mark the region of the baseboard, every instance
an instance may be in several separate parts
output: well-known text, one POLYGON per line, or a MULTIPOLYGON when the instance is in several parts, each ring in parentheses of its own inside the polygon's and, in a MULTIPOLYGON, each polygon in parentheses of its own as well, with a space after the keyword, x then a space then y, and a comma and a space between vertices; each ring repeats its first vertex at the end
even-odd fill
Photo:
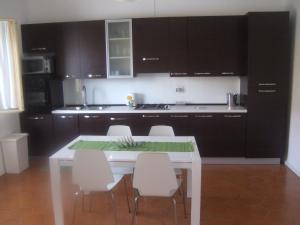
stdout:
POLYGON ((203 157, 202 160, 203 164, 225 164, 248 165, 276 165, 280 164, 280 158, 242 158, 244 157, 238 158, 229 158, 217 157, 219 158, 211 157, 203 157))
POLYGON ((286 161, 285 164, 287 167, 299 177, 300 177, 300 171, 299 171, 292 165, 290 163, 286 161))

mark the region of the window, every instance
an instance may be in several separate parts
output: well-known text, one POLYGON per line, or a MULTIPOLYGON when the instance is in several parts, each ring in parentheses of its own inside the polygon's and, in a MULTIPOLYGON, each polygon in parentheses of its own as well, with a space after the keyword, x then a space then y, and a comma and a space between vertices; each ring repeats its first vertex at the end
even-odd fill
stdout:
POLYGON ((23 111, 23 106, 22 87, 21 82, 20 59, 17 31, 16 26, 16 22, 13 20, 0 20, 0 112, 19 111, 23 111))

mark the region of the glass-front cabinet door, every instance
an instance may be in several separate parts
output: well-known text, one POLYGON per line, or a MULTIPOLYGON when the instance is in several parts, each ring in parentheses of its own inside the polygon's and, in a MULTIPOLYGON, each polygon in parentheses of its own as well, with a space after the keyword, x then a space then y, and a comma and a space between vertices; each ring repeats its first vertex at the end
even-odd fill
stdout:
POLYGON ((132 23, 131 19, 123 19, 121 20, 106 20, 106 38, 107 72, 107 78, 133 78, 133 68, 132 45, 132 23))

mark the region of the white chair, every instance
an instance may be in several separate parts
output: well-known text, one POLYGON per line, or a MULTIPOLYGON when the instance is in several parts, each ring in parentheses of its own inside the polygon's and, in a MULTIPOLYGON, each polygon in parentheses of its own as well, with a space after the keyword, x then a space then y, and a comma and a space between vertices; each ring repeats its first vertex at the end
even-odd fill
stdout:
MULTIPOLYGON (((151 197, 155 196, 160 197, 168 197, 172 198, 174 210, 174 220, 176 225, 177 225, 177 219, 176 200, 174 197, 174 195, 181 185, 181 180, 176 178, 176 175, 167 153, 140 153, 137 159, 135 168, 133 181, 134 195, 134 211, 132 219, 132 224, 134 224, 138 206, 138 201, 140 197, 151 197)), ((185 197, 183 192, 184 213, 186 217, 185 197)))
MULTIPOLYGON (((129 126, 121 125, 111 125, 108 130, 107 135, 108 136, 132 136, 131 130, 129 126)), ((116 167, 112 168, 113 173, 116 174, 128 175, 133 174, 133 168, 121 167, 116 167)), ((125 182, 126 182, 125 178, 124 181, 125 182)))
MULTIPOLYGON (((110 192, 112 200, 113 206, 114 215, 115 223, 117 225, 117 214, 115 200, 113 192, 113 188, 120 182, 124 175, 117 174, 113 174, 103 151, 95 150, 76 150, 74 157, 73 165, 72 170, 72 179, 73 183, 79 186, 80 191, 75 193, 76 197, 73 210, 73 225, 75 221, 76 207, 77 198, 81 193, 82 197, 82 207, 84 210, 84 196, 91 193, 96 192, 110 192)), ((127 203, 129 208, 129 202, 127 198, 127 203)), ((89 208, 91 212, 91 201, 89 208)))
MULTIPOLYGON (((173 128, 171 126, 161 125, 155 125, 157 126, 152 126, 148 135, 149 136, 175 136, 175 134, 173 128)), ((182 176, 182 170, 180 169, 175 169, 175 172, 177 176, 182 176)))
POLYGON ((121 125, 111 125, 108 130, 107 135, 108 136, 132 136, 132 134, 131 130, 129 126, 121 125))
POLYGON ((160 125, 156 125, 158 126, 152 126, 149 133, 149 136, 175 136, 175 134, 173 128, 170 126, 160 125))

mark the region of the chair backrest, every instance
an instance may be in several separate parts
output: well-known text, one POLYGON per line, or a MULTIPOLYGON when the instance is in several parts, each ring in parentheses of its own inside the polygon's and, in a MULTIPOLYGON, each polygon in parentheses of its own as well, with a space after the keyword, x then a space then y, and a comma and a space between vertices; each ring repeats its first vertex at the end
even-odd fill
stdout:
POLYGON ((138 155, 138 156, 134 172, 133 185, 134 188, 138 189, 140 195, 145 196, 171 196, 178 187, 178 185, 174 169, 170 161, 169 157, 167 153, 142 153, 138 155))
POLYGON ((132 136, 131 130, 129 126, 121 125, 111 125, 108 130, 107 135, 108 136, 132 136))
POLYGON ((74 157, 73 165, 72 170, 72 179, 73 183, 80 186, 81 190, 86 191, 107 191, 107 185, 113 182, 114 178, 109 164, 105 155, 103 151, 95 150, 76 150, 74 157))
POLYGON ((175 136, 175 134, 173 128, 171 126, 159 125, 157 126, 152 126, 149 133, 149 136, 175 136))

